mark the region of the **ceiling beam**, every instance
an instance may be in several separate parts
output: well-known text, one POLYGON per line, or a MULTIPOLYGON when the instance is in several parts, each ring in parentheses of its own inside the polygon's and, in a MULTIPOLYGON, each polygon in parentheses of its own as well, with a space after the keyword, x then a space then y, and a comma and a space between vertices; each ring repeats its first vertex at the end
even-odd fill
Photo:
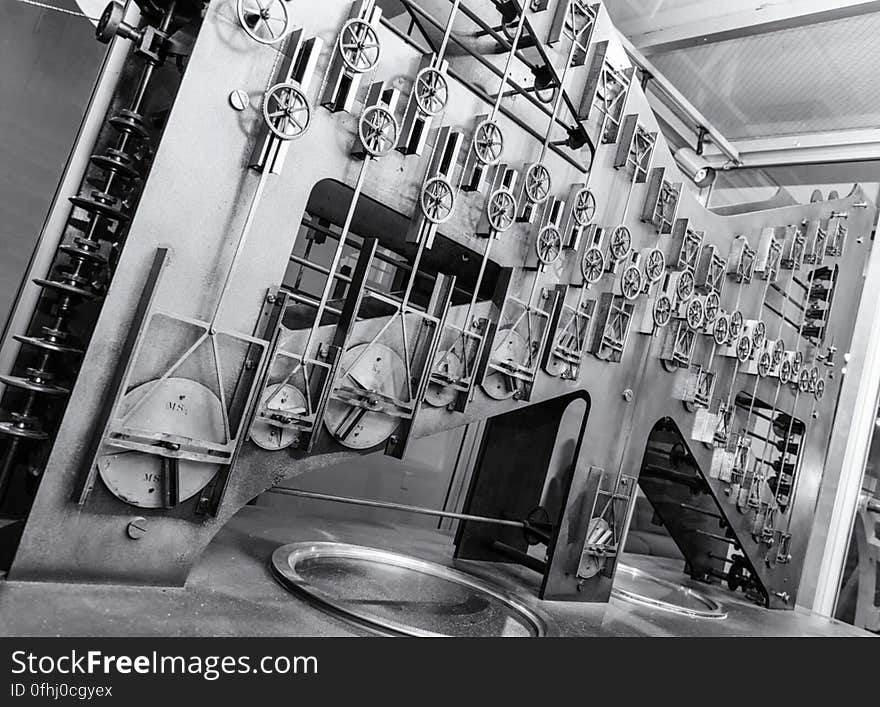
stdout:
MULTIPOLYGON (((858 129, 741 140, 731 142, 741 158, 741 168, 791 167, 801 165, 860 163, 880 160, 880 129, 858 129)), ((729 165, 730 159, 711 143, 706 145, 705 157, 713 167, 721 169, 729 165)))
POLYGON ((880 10, 880 1, 850 0, 765 0, 759 4, 756 0, 700 0, 665 9, 663 3, 658 4, 661 9, 655 12, 646 11, 640 0, 607 0, 611 17, 621 17, 616 22, 617 28, 646 56, 671 50, 696 46, 747 36, 856 16, 880 10), (631 9, 636 11, 627 18, 631 9))

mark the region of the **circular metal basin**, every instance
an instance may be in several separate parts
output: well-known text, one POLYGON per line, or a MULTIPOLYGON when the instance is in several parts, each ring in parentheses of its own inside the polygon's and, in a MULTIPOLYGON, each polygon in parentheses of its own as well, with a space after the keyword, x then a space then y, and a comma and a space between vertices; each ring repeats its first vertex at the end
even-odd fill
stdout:
POLYGON ((637 605, 646 606, 677 614, 696 618, 720 620, 726 618, 727 614, 721 604, 706 596, 685 586, 655 577, 637 568, 620 563, 617 567, 612 592, 612 596, 637 605))
POLYGON ((505 636, 540 637, 546 634, 546 622, 521 602, 488 583, 448 567, 401 554, 373 548, 334 542, 310 542, 285 545, 274 551, 272 558, 272 570, 285 587, 303 596, 326 611, 384 634, 412 636, 505 636))

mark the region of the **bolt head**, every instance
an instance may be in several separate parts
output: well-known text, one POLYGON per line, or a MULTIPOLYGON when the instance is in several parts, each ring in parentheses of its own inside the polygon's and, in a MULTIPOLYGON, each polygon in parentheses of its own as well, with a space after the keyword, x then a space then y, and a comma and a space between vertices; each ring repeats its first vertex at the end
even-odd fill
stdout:
POLYGON ((631 402, 634 398, 634 393, 632 389, 627 388, 623 391, 622 395, 623 399, 627 402, 631 402))
POLYGON ((236 89, 231 92, 228 98, 230 106, 237 111, 242 111, 249 107, 250 103, 250 100, 246 92, 240 89, 236 89))
POLYGON ((147 533, 147 522, 145 518, 141 517, 135 517, 128 524, 126 530, 128 537, 134 540, 140 539, 147 533))

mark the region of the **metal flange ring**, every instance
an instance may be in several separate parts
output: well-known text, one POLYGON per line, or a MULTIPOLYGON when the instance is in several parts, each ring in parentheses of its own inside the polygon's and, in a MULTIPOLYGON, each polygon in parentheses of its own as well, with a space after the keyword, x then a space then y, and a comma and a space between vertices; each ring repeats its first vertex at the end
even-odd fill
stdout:
POLYGON ((686 321, 689 327, 693 330, 698 330, 703 326, 705 318, 705 313, 702 300, 694 298, 688 304, 686 310, 686 321))
POLYGON ((290 140, 302 136, 307 130, 310 124, 311 112, 308 101, 303 93, 296 85, 289 83, 279 83, 269 89, 264 95, 262 110, 263 116, 269 130, 277 137, 283 140, 290 140))
POLYGON ((516 218, 517 202, 510 190, 506 188, 498 188, 490 197, 486 204, 487 216, 490 227, 495 231, 500 233, 509 229, 513 224, 516 218))
POLYGON ((279 43, 287 37, 290 29, 290 18, 285 0, 237 0, 236 7, 239 22, 246 34, 259 43, 269 45, 279 43))
POLYGON ((499 126, 494 122, 486 120, 478 125, 475 131, 473 147, 476 156, 479 161, 485 165, 494 165, 498 163, 503 153, 504 145, 504 139, 503 134, 499 126))
POLYGON ((772 361, 770 353, 763 351, 758 358, 757 371, 759 377, 764 378, 769 374, 772 361))
POLYGON ((641 292, 643 284, 642 274, 638 267, 634 265, 629 265, 623 271, 621 275, 621 293, 627 300, 635 300, 641 292))
POLYGON ((429 180, 422 189, 420 197, 420 207, 425 218, 432 223, 437 224, 443 223, 449 219, 453 212, 455 199, 453 187, 445 178, 437 176, 429 180))
POLYGON ((750 337, 743 335, 738 338, 737 342, 736 351, 737 359, 742 363, 748 361, 752 354, 753 348, 752 341, 750 337))
POLYGON ((372 70, 378 63, 381 53, 381 45, 375 29, 367 22, 358 18, 347 20, 338 36, 337 44, 343 63, 353 72, 362 73, 372 70))
POLYGON ((393 151, 398 141, 399 127, 394 115, 385 106, 375 105, 364 110, 359 121, 358 130, 360 140, 366 152, 375 157, 382 157, 393 151))
POLYGON ((628 228, 624 225, 619 225, 613 229, 610 237, 609 248, 609 254, 615 261, 619 261, 627 257, 631 249, 632 237, 628 228))
POLYGON ((558 229, 552 225, 548 225, 541 229, 536 240, 535 247, 536 253, 538 258, 543 264, 548 265, 555 263, 561 255, 562 251, 562 237, 558 229))
POLYGON ((601 278, 605 271, 606 265, 605 257, 601 250, 595 246, 591 246, 585 251, 581 261, 581 272, 586 282, 590 284, 596 284, 601 278))
POLYGON ((726 316, 716 317, 713 329, 713 338, 716 344, 720 346, 724 345, 728 342, 730 334, 730 327, 728 318, 726 316))
POLYGON ((661 328, 667 326, 671 319, 672 315, 672 302, 668 295, 664 294, 659 294, 655 300, 652 310, 653 321, 656 326, 661 328))
POLYGON ((421 111, 429 116, 434 116, 443 111, 447 104, 449 95, 448 83, 443 73, 432 67, 425 67, 417 74, 414 85, 414 95, 416 103, 421 111))
POLYGON ((552 179, 550 174, 546 167, 540 163, 534 163, 527 170, 525 176, 524 190, 529 201, 535 204, 540 204, 544 202, 549 198, 552 187, 552 179))
POLYGON ((657 248, 653 248, 648 253, 645 259, 644 273, 648 282, 653 283, 659 281, 665 275, 666 267, 665 256, 661 250, 657 248))
POLYGON ((572 211, 572 215, 575 221, 579 226, 584 227, 588 226, 592 222, 596 212, 596 201, 594 196, 588 188, 584 187, 579 190, 575 196, 572 211))

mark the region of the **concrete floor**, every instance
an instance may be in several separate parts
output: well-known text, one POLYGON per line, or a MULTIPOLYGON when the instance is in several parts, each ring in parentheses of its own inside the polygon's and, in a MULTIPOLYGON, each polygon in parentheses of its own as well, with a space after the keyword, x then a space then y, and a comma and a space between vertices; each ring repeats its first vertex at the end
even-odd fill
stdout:
MULTIPOLYGON (((450 535, 424 528, 292 514, 274 502, 272 507, 247 506, 215 539, 193 571, 186 586, 178 589, 36 583, 0 581, 0 636, 344 636, 369 635, 367 631, 328 615, 287 592, 273 578, 268 567, 271 554, 279 545, 304 541, 341 541, 393 550, 451 565, 452 548, 450 535)), ((726 620, 691 619, 615 600, 606 605, 536 601, 537 575, 513 566, 465 562, 455 564, 458 568, 499 584, 547 617, 550 635, 589 636, 682 636, 689 635, 741 636, 760 635, 811 636, 867 636, 871 634, 802 610, 769 612, 719 588, 693 584, 695 589, 721 602, 729 614, 726 620)), ((643 556, 627 556, 624 561, 663 578, 687 584, 679 563, 643 556)))

